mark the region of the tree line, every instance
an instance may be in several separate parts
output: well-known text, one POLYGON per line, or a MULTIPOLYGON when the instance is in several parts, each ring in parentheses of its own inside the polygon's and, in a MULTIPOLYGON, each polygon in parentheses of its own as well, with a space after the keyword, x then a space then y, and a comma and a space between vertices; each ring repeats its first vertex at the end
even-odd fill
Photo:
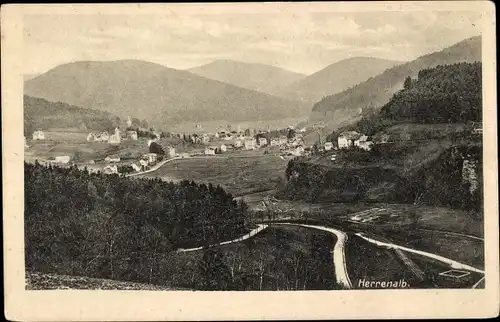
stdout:
POLYGON ((176 183, 166 182, 159 179, 136 179, 98 173, 89 173, 76 167, 64 168, 25 163, 25 252, 27 269, 64 274, 147 282, 167 279, 161 272, 160 262, 164 254, 180 248, 201 246, 238 237, 245 233, 245 221, 247 206, 244 202, 237 202, 219 186, 208 185, 187 181, 176 183))

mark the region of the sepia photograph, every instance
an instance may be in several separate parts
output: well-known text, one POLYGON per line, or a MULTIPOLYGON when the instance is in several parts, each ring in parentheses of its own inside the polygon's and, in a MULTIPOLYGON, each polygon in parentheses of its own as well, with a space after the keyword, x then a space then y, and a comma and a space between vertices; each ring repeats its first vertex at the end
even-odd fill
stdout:
POLYGON ((22 194, 22 232, 23 288, 25 292, 62 291, 178 291, 182 294, 198 291, 263 294, 308 291, 334 291, 337 297, 356 289, 372 296, 383 290, 484 290, 491 275, 486 276, 485 238, 485 176, 494 180, 498 170, 485 166, 485 128, 496 133, 496 101, 485 107, 485 63, 493 74, 490 42, 485 42, 485 25, 493 29, 495 18, 484 14, 486 6, 433 10, 297 10, 296 4, 269 3, 270 10, 224 10, 222 4, 165 5, 166 11, 120 11, 96 6, 95 10, 27 10, 20 16, 19 85, 18 104, 8 107, 20 110, 19 137, 23 131, 24 147, 19 184, 22 194))

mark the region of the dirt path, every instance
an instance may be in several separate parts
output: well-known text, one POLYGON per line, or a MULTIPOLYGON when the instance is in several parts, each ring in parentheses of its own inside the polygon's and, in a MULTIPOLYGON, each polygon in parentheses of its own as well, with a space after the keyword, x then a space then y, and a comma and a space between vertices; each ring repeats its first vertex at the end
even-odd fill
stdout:
POLYGON ((279 223, 279 225, 288 225, 297 226, 315 229, 319 230, 326 231, 333 234, 337 237, 337 241, 332 251, 333 255, 333 261, 336 279, 341 286, 346 289, 351 289, 352 285, 347 270, 345 255, 345 244, 348 238, 347 234, 339 230, 332 228, 323 226, 309 225, 303 224, 283 223, 279 223))
POLYGON ((206 246, 202 246, 194 248, 186 249, 178 249, 177 252, 189 252, 196 251, 211 247, 225 245, 233 243, 240 242, 254 236, 264 230, 269 226, 265 224, 259 224, 257 228, 251 231, 247 234, 236 239, 206 246))
POLYGON ((484 271, 468 265, 453 260, 442 256, 431 253, 413 249, 402 246, 397 245, 390 243, 383 242, 367 237, 362 233, 356 233, 355 235, 375 245, 395 249, 397 249, 408 252, 431 258, 447 264, 452 268, 457 269, 463 269, 471 271, 482 274, 484 274, 484 271))

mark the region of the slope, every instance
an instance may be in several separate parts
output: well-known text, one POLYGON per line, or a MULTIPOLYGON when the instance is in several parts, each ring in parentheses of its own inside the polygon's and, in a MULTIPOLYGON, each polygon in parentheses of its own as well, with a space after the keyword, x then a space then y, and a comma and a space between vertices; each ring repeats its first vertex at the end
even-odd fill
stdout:
POLYGON ((221 120, 236 121, 265 119, 270 120, 283 118, 292 115, 307 115, 308 106, 300 103, 283 99, 194 75, 188 72, 169 68, 157 64, 136 60, 123 60, 107 62, 77 62, 59 66, 25 83, 25 94, 40 97, 53 101, 61 101, 83 107, 107 111, 122 117, 136 117, 149 120, 151 124, 161 127, 184 122, 195 122, 221 120))
POLYGON ((273 95, 277 95, 282 94, 285 86, 301 79, 305 77, 306 75, 289 71, 273 66, 254 63, 246 63, 230 60, 217 60, 213 62, 202 66, 189 69, 189 72, 211 79, 216 80, 235 85, 240 87, 257 91, 273 95))
POLYGON ((432 53, 421 57, 413 61, 392 68, 387 70, 381 74, 362 83, 337 94, 326 97, 314 105, 310 118, 310 122, 316 122, 325 123, 329 129, 337 128, 339 124, 359 119, 361 110, 371 105, 379 107, 387 103, 393 94, 397 91, 403 88, 404 79, 409 76, 413 77, 417 76, 418 71, 424 69, 434 67, 438 65, 451 64, 461 62, 470 62, 481 61, 481 36, 476 36, 460 42, 439 52, 432 53))
POLYGON ((24 130, 25 134, 29 134, 38 129, 63 128, 81 128, 104 131, 105 130, 111 130, 114 126, 118 125, 120 120, 117 116, 105 112, 74 106, 59 102, 55 103, 39 98, 32 97, 24 95, 23 103, 24 105, 24 130))
POLYGON ((297 100, 316 102, 326 96, 335 94, 379 74, 385 70, 403 62, 370 57, 354 57, 336 62, 317 72, 287 86, 282 96, 297 100))

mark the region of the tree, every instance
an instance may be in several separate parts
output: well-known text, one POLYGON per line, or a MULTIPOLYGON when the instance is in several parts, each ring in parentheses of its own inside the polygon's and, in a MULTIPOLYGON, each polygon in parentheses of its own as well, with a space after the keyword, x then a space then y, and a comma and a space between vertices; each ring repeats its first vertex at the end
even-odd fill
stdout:
POLYGON ((404 89, 409 89, 411 87, 412 81, 410 76, 407 76, 404 81, 404 89))
POLYGON ((228 290, 232 287, 231 279, 232 281, 231 273, 229 269, 226 265, 224 261, 224 256, 222 252, 217 249, 210 248, 204 251, 203 257, 199 265, 200 274, 202 278, 200 288, 203 290, 228 290))

